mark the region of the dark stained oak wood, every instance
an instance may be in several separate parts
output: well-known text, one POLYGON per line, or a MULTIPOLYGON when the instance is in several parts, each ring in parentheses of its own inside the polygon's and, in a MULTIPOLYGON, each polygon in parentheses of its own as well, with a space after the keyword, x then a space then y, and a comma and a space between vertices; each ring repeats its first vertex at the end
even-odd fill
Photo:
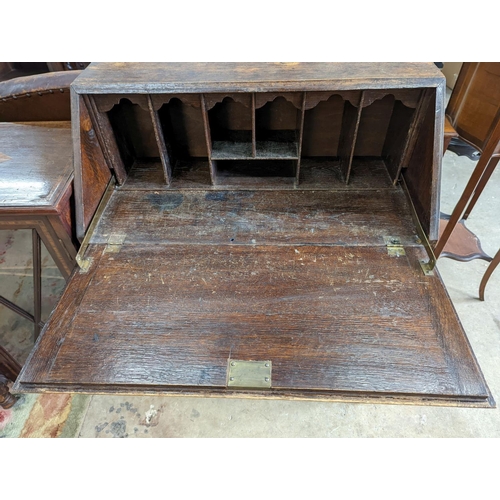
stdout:
POLYGON ((352 164, 362 112, 363 112, 363 107, 364 91, 360 98, 360 102, 358 107, 354 107, 349 103, 345 103, 342 121, 342 127, 339 142, 339 155, 341 170, 346 183, 348 185, 352 164))
POLYGON ((79 159, 79 163, 75 165, 75 172, 79 173, 75 177, 75 192, 77 223, 77 237, 82 240, 86 229, 89 225, 110 179, 111 175, 91 120, 89 113, 82 97, 77 97, 79 124, 77 131, 79 135, 78 141, 74 142, 75 148, 75 154, 79 159))
POLYGON ((34 336, 37 337, 43 324, 41 320, 41 242, 42 240, 63 276, 68 278, 75 264, 76 251, 73 220, 74 214, 72 200, 73 171, 72 164, 70 123, 66 122, 28 122, 24 123, 0 123, 0 130, 0 222, 0 229, 30 229, 32 233, 33 291, 33 314, 27 312, 1 296, 1 304, 34 323, 34 336))
POLYGON ((328 191, 252 191, 120 191, 114 193, 92 239, 96 243, 106 243, 111 234, 127 234, 126 242, 132 244, 229 244, 310 244, 333 245, 385 245, 384 236, 397 235, 405 245, 415 244, 417 238, 403 191, 399 188, 381 190, 375 193, 370 190, 356 192, 352 190, 328 191))
POLYGON ((14 389, 28 391, 189 394, 395 402, 491 407, 495 404, 437 272, 427 277, 418 263, 427 256, 413 222, 407 195, 398 183, 401 171, 426 233, 435 240, 438 222, 440 161, 442 156, 444 76, 430 63, 150 63, 104 63, 91 66, 73 85, 76 192, 80 193, 79 236, 84 234, 110 175, 108 133, 115 139, 126 170, 126 182, 116 187, 100 216, 86 253, 91 263, 88 272, 75 271, 59 305, 42 334, 14 389), (227 369, 229 359, 270 360, 273 364, 271 390, 257 392, 227 388, 227 369), (107 115, 111 128, 99 127, 99 113, 107 115), (406 250, 387 248, 397 238, 406 250), (97 142, 92 135, 97 123, 97 142))
POLYGON ((442 113, 444 102, 444 83, 437 88, 431 99, 421 125, 419 134, 413 147, 413 153, 408 162, 408 167, 401 172, 404 178, 421 224, 430 242, 437 242, 439 230, 439 216, 441 169, 444 121, 442 113))
POLYGON ((0 225, 4 228, 36 228, 57 264, 65 275, 69 276, 74 263, 76 239, 74 233, 74 207, 71 201, 73 190, 73 177, 70 124, 66 122, 28 122, 24 123, 0 123, 0 132, 2 139, 0 146, 0 225))
POLYGON ((105 113, 99 112, 93 97, 84 96, 84 101, 97 133, 100 144, 108 165, 111 170, 113 171, 118 184, 121 185, 125 182, 126 176, 126 170, 120 154, 116 140, 112 132, 109 116, 105 113))
MULTIPOLYGON (((62 304, 67 307, 65 333, 61 335, 61 318, 53 317, 36 348, 35 359, 46 359, 49 352, 52 362, 25 370, 18 379, 17 388, 55 387, 76 390, 81 383, 103 392, 126 392, 129 385, 140 385, 151 390, 168 390, 225 388, 227 359, 270 359, 273 363, 272 388, 289 390, 299 395, 309 391, 359 392, 368 399, 373 395, 399 392, 417 398, 441 398, 487 405, 489 394, 464 336, 459 334, 460 325, 438 277, 423 278, 417 262, 422 250, 407 247, 407 257, 390 258, 384 248, 356 247, 289 246, 282 247, 189 245, 185 246, 124 245, 118 254, 104 254, 93 267, 91 279, 77 273, 62 304), (81 298, 76 305, 68 295, 77 289, 81 298), (436 309, 434 301, 441 301, 441 307, 436 309)), ((98 248, 91 251, 99 257, 98 248)))
POLYGON ((443 80, 443 76, 433 63, 342 63, 322 62, 320 63, 92 63, 74 83, 73 88, 79 93, 144 93, 221 92, 258 92, 264 88, 269 91, 294 91, 347 90, 387 88, 391 89, 419 87, 425 86, 434 87, 443 80))

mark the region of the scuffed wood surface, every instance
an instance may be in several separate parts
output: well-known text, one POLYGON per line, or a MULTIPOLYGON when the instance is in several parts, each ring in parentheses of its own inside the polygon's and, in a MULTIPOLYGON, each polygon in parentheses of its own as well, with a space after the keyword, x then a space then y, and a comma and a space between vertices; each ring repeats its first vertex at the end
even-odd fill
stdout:
POLYGON ((105 391, 121 391, 138 384, 147 388, 175 387, 222 388, 226 383, 227 359, 270 359, 273 363, 272 388, 288 390, 299 394, 304 391, 362 392, 366 395, 401 393, 405 396, 437 396, 452 399, 468 398, 486 401, 488 393, 455 313, 438 276, 424 278, 416 260, 422 257, 421 249, 407 248, 407 257, 390 258, 384 248, 348 247, 190 246, 124 245, 119 254, 104 254, 89 276, 75 275, 62 300, 68 310, 53 317, 36 348, 35 357, 39 362, 20 375, 21 384, 62 387, 90 384, 101 386, 105 391), (71 297, 78 290, 80 300, 74 303, 71 297), (52 363, 40 364, 43 359, 51 359, 52 363))
POLYGON ((444 77, 433 63, 339 63, 327 62, 263 63, 118 63, 92 63, 74 82, 72 86, 78 93, 128 93, 259 92, 264 87, 266 91, 306 91, 370 89, 426 87, 433 87, 444 81, 444 77))
MULTIPOLYGON (((341 168, 338 159, 311 158, 302 160, 300 174, 300 190, 376 190, 386 188, 392 189, 392 182, 388 174, 386 166, 382 160, 357 158, 353 158, 350 181, 346 184, 341 172, 341 168)), ((175 166, 173 179, 170 186, 165 185, 163 172, 160 160, 136 160, 122 189, 127 190, 153 190, 157 191, 186 189, 193 190, 205 190, 209 189, 220 190, 227 189, 225 182, 230 182, 229 176, 225 177, 219 176, 219 185, 212 187, 211 182, 208 161, 204 160, 178 161, 175 166)), ((269 181, 269 177, 256 177, 246 179, 247 183, 262 190, 297 190, 293 177, 281 177, 281 182, 273 185, 269 181)), ((233 175, 234 190, 242 187, 242 178, 233 175)), ((277 166, 271 165, 275 170, 277 166)))
POLYGON ((92 239, 92 243, 105 243, 111 234, 127 234, 126 243, 143 244, 152 243, 165 245, 174 244, 302 244, 353 245, 385 245, 383 236, 398 235, 405 244, 416 244, 416 235, 403 191, 399 188, 359 191, 202 191, 115 191, 92 239))
POLYGON ((79 162, 81 162, 81 177, 75 177, 75 190, 82 198, 76 197, 77 207, 77 233, 79 237, 83 237, 84 232, 89 225, 103 195, 108 183, 111 178, 111 173, 106 162, 89 114, 82 97, 80 97, 79 111, 80 117, 80 137, 81 151, 76 153, 80 156, 79 162))

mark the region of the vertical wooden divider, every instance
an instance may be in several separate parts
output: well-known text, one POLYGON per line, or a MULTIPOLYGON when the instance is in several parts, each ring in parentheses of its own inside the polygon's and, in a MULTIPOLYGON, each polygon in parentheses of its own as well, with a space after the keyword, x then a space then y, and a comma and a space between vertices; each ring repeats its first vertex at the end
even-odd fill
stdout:
POLYGON ((167 147, 158 111, 154 109, 152 99, 150 95, 148 95, 148 105, 154 130, 156 140, 164 173, 165 181, 168 187, 171 184, 173 168, 172 163, 167 147))
POLYGON ((123 185, 127 177, 127 173, 121 157, 111 124, 107 113, 100 112, 97 107, 94 97, 90 95, 84 95, 83 98, 96 133, 104 157, 109 169, 113 171, 118 185, 123 185))
POLYGON ((344 108, 344 114, 342 124, 341 136, 339 144, 339 154, 341 171, 344 177, 346 185, 347 183, 348 185, 351 172, 353 158, 357 137, 363 106, 365 93, 363 91, 357 108, 351 105, 349 101, 345 101, 344 108))
POLYGON ((251 105, 252 109, 252 157, 255 158, 257 153, 256 150, 256 118, 255 97, 255 93, 252 93, 251 105))
POLYGON ((306 96, 306 92, 303 92, 302 103, 300 113, 299 135, 298 142, 298 157, 296 165, 296 186, 298 186, 300 181, 300 170, 302 150, 303 132, 304 126, 305 110, 306 96))
POLYGON ((212 185, 216 185, 216 163, 212 159, 212 143, 211 139, 209 119, 205 101, 204 94, 200 94, 200 98, 202 114, 203 118, 205 135, 207 150, 208 159, 212 184, 212 185))
POLYGON ((432 91, 429 89, 425 89, 421 94, 417 107, 414 112, 409 130, 407 136, 405 144, 402 151, 399 167, 393 180, 393 184, 396 185, 400 176, 402 169, 408 167, 409 162, 411 157, 423 122, 426 115, 426 112, 432 98, 432 91))

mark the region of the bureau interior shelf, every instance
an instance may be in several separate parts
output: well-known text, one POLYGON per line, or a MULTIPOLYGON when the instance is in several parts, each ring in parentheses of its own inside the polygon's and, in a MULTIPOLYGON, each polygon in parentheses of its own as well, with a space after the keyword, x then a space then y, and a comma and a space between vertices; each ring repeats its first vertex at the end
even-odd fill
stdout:
POLYGON ((101 95, 92 96, 97 112, 107 114, 127 172, 135 171, 152 163, 161 161, 164 185, 177 187, 218 186, 298 187, 304 185, 318 185, 319 180, 329 186, 341 181, 347 185, 358 175, 356 170, 360 164, 370 164, 377 169, 382 163, 393 182, 398 179, 402 169, 406 167, 414 145, 419 116, 426 100, 425 89, 308 92, 199 94, 101 95), (321 173, 310 164, 304 167, 306 160, 320 160, 321 173))

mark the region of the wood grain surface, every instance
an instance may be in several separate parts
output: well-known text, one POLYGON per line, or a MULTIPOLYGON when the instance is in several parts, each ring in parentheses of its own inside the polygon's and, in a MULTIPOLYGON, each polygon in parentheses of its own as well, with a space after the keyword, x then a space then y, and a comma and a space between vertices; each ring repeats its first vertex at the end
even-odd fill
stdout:
POLYGON ((13 207, 50 207, 56 204, 73 172, 70 122, 38 122, 34 123, 0 123, 0 209, 5 208, 9 210, 13 207))
POLYGON ((444 81, 444 77, 433 63, 336 63, 328 62, 298 63, 93 63, 71 85, 79 93, 115 93, 222 92, 236 92, 283 91, 353 90, 358 89, 433 87, 444 81))
POLYGON ((416 235, 404 194, 401 188, 359 191, 301 191, 140 191, 115 191, 91 241, 95 243, 106 243, 111 234, 126 234, 126 243, 141 244, 230 244, 306 244, 341 245, 385 245, 384 236, 397 235, 405 245, 416 244, 416 235))
POLYGON ((124 245, 118 254, 101 254, 102 246, 90 249, 96 260, 89 275, 75 275, 63 298, 59 313, 54 316, 37 345, 34 359, 39 360, 20 374, 18 387, 54 387, 76 390, 87 385, 102 392, 127 391, 128 386, 141 386, 152 390, 192 388, 225 388, 227 359, 273 360, 272 387, 301 394, 305 391, 357 392, 366 395, 401 393, 419 398, 439 398, 488 404, 489 394, 454 311, 438 276, 424 278, 416 261, 423 256, 421 248, 407 248, 407 255, 399 258, 389 257, 385 248, 304 246, 297 247, 185 245, 179 246, 147 245, 124 245))

